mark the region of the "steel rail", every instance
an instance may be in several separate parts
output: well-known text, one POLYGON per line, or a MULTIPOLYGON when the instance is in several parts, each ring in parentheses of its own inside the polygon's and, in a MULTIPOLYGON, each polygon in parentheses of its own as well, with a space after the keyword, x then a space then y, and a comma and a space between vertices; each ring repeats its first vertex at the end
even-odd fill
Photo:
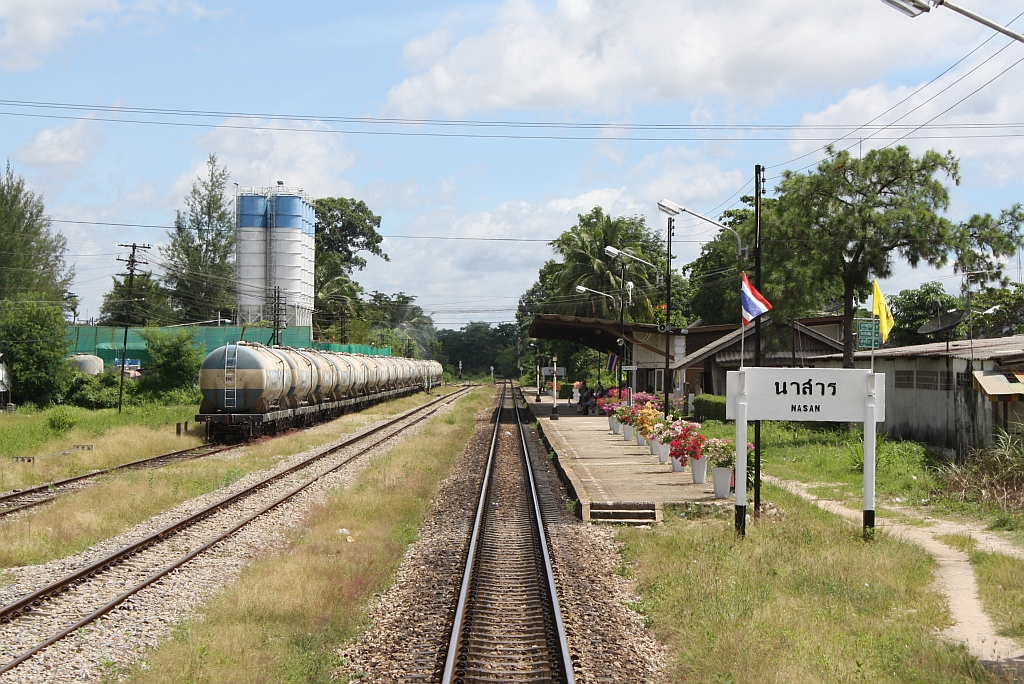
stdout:
MULTIPOLYGON (((0 623, 5 624, 16 618, 23 612, 32 612, 32 606, 38 606, 50 596, 70 590, 73 585, 109 568, 113 565, 179 532, 279 480, 347 447, 351 446, 420 412, 433 409, 409 425, 410 426, 430 415, 438 409, 437 403, 452 401, 470 390, 466 389, 451 393, 398 415, 388 422, 360 435, 356 435, 332 447, 326 448, 290 467, 273 474, 250 486, 212 504, 147 536, 63 577, 0 608, 0 623)), ((361 453, 373 448, 399 433, 382 437, 365 448, 361 453)), ((7 670, 0 667, 0 673, 7 670)))
POLYGON ((570 653, 555 584, 544 523, 540 507, 536 482, 530 461, 529 452, 525 437, 525 433, 519 411, 519 405, 516 399, 515 387, 513 388, 512 399, 524 461, 527 469, 529 486, 542 553, 544 565, 544 575, 547 582, 561 655, 561 659, 563 667, 563 675, 567 684, 575 684, 575 680, 570 653))
POLYGON ((460 592, 453 623, 442 679, 443 684, 450 684, 453 679, 458 653, 459 640, 465 621, 467 599, 470 589, 478 544, 490 483, 503 405, 507 386, 503 386, 501 397, 498 402, 488 457, 485 464, 484 477, 480 491, 480 495, 471 536, 466 565, 463 575, 460 592))
MULTIPOLYGON (((406 430, 428 418, 440 409, 439 402, 452 401, 468 392, 468 388, 451 393, 401 415, 388 424, 392 425, 415 412, 432 407, 430 411, 425 412, 398 430, 375 441, 324 472, 309 479, 218 535, 152 574, 101 607, 5 664, 0 666, 0 675, 17 667, 37 654, 70 634, 112 611, 129 598, 235 534, 253 521, 288 501, 327 475, 338 470, 383 443, 392 439, 406 430)), ((382 425, 375 430, 381 430, 389 425, 382 425)), ((332 453, 339 449, 340 445, 331 449, 332 453)))
MULTIPOLYGON (((0 495, 0 505, 5 503, 37 494, 47 492, 90 479, 115 471, 148 466, 154 462, 165 459, 170 460, 185 460, 212 455, 236 446, 211 447, 210 445, 200 445, 195 447, 137 460, 67 478, 56 480, 20 490, 13 490, 0 495), (189 456, 190 452, 202 452, 189 456)), ((39 501, 12 509, 0 509, 0 516, 35 505, 46 502, 39 501)))
MULTIPOLYGON (((441 683, 448 684, 461 681, 457 674, 460 647, 467 624, 467 614, 470 610, 469 601, 477 571, 477 557, 480 549, 483 524, 489 501, 489 493, 491 486, 504 401, 509 385, 505 384, 499 402, 479 500, 453 623, 441 683)), ((529 493, 539 550, 543 563, 544 582, 554 619, 554 630, 558 637, 560 662, 552 664, 562 677, 562 681, 573 684, 575 679, 555 584, 543 518, 541 513, 537 485, 530 459, 514 387, 510 393, 519 433, 519 443, 524 464, 525 483, 529 493)))

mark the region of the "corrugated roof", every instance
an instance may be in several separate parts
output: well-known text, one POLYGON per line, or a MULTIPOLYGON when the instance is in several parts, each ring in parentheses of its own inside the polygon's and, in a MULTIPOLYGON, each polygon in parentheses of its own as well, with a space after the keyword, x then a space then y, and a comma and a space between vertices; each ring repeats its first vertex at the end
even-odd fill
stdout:
POLYGON ((1024 382, 1022 382, 1022 373, 994 371, 973 371, 974 389, 983 392, 991 401, 1017 401, 1020 395, 1024 395, 1024 382))
MULTIPOLYGON (((990 360, 1021 355, 1024 350, 1024 334, 1000 338, 976 339, 972 343, 968 340, 958 340, 949 342, 948 351, 946 342, 942 342, 896 347, 881 348, 874 351, 875 358, 891 358, 924 357, 943 358, 947 357, 968 360, 990 360)), ((829 354, 815 357, 815 360, 833 360, 842 358, 842 354, 829 354)), ((871 350, 855 351, 855 359, 870 359, 871 350)))

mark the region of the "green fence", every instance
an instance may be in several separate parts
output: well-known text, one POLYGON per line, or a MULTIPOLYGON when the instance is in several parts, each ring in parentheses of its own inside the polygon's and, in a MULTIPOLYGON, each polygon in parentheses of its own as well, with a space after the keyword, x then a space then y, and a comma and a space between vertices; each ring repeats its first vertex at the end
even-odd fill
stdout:
MULTIPOLYGON (((112 365, 115 358, 120 358, 124 342, 124 328, 104 326, 69 325, 67 337, 72 353, 93 354, 103 359, 106 365, 112 365)), ((223 326, 217 327, 197 326, 196 344, 207 353, 227 343, 242 340, 269 344, 272 340, 273 328, 245 326, 223 326)), ((281 344, 285 346, 384 356, 391 356, 391 348, 377 348, 368 345, 316 343, 311 342, 311 327, 300 326, 281 329, 281 344)), ((143 368, 150 360, 145 341, 137 333, 138 328, 130 328, 128 332, 127 358, 140 360, 143 368)), ((178 328, 158 328, 162 330, 174 330, 178 328)))

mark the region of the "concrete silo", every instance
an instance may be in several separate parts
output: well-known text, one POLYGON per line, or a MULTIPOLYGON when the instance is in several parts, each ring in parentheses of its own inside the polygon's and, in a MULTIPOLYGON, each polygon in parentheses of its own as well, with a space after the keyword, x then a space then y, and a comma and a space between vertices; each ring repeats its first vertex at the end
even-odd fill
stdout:
POLYGON ((278 186, 266 188, 239 188, 236 198, 236 248, 237 282, 236 299, 240 324, 251 324, 260 321, 274 322, 278 316, 283 326, 311 326, 313 305, 314 238, 315 214, 311 199, 300 189, 278 186), (275 298, 280 293, 280 311, 275 314, 275 298))

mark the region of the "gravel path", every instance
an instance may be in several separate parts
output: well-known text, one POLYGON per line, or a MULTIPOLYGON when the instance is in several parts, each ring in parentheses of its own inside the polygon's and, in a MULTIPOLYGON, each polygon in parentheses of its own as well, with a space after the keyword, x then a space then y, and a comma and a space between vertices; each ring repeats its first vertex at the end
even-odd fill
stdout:
MULTIPOLYGON (((370 631, 338 653, 347 661, 339 675, 361 673, 367 682, 437 682, 441 672, 466 551, 492 428, 490 410, 477 416, 477 429, 454 472, 441 486, 431 515, 421 529, 418 540, 410 547, 391 588, 380 598, 370 631)), ((644 629, 642 617, 625 606, 637 599, 631 582, 615 573, 621 562, 613 528, 585 525, 568 512, 567 500, 552 464, 534 433, 530 432, 528 440, 544 504, 559 596, 579 684, 602 682, 659 682, 666 654, 644 629)))
MULTIPOLYGON (((1024 648, 1011 639, 999 636, 989 616, 984 612, 973 568, 966 553, 950 547, 938 539, 937 535, 954 533, 978 535, 975 525, 947 521, 925 528, 913 526, 878 517, 875 522, 878 529, 921 546, 933 556, 937 563, 935 586, 946 598, 955 624, 942 632, 944 637, 964 644, 972 655, 994 670, 1024 676, 1024 648)), ((809 485, 763 475, 765 480, 859 525, 862 521, 862 511, 849 508, 838 502, 819 498, 807 492, 809 485)), ((993 535, 986 535, 982 548, 1008 554, 1020 558, 1020 549, 993 535)))
MULTIPOLYGON (((208 599, 236 577, 250 561, 285 547, 290 530, 302 525, 312 507, 325 500, 332 490, 349 485, 371 457, 395 444, 393 440, 325 477, 291 500, 257 520, 232 537, 137 594, 103 618, 64 639, 16 669, 0 677, 1 682, 52 682, 93 681, 137 659, 142 652, 167 636, 174 625, 193 614, 208 599)), ((286 468, 319 451, 322 446, 283 460, 270 470, 249 474, 230 486, 182 504, 84 552, 42 565, 7 570, 16 582, 0 589, 0 604, 6 604, 159 529, 206 506, 286 468)), ((281 495, 289 483, 308 479, 313 473, 307 468, 297 478, 286 478, 246 500, 245 505, 216 515, 174 536, 171 543, 152 548, 113 570, 94 579, 73 594, 84 594, 97 604, 105 602, 115 588, 134 577, 149 573, 153 567, 184 554, 213 535, 212 530, 225 528, 227 520, 237 520, 252 512, 281 495)), ((48 625, 70 609, 63 606, 63 598, 44 604, 35 617, 0 626, 0 662, 7 662, 36 640, 31 637, 47 633, 48 625)), ((319 474, 360 449, 357 444, 321 460, 312 468, 319 474)), ((422 429, 422 423, 407 431, 401 440, 422 429)), ((350 437, 346 435, 328 444, 335 445, 350 437)), ((383 420, 364 428, 364 432, 382 424, 383 420)))

